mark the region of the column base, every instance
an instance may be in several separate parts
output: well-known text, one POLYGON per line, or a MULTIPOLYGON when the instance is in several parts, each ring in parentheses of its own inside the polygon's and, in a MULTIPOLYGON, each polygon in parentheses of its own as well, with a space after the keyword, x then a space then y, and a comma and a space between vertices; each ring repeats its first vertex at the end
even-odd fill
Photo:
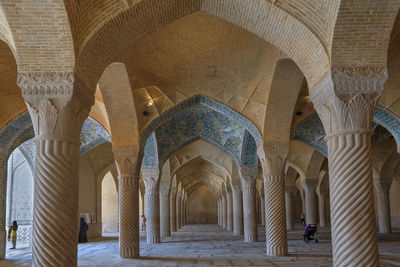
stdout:
POLYGON ((266 255, 271 256, 286 256, 288 255, 288 251, 287 247, 271 247, 267 246, 266 249, 266 255))
POLYGON ((160 242, 160 238, 158 237, 147 237, 146 242, 147 240, 147 244, 161 243, 160 242))
POLYGON ((139 248, 137 247, 120 247, 120 257, 124 259, 134 259, 139 257, 139 248))
POLYGON ((248 243, 251 243, 259 241, 257 240, 259 239, 255 236, 245 236, 245 237, 244 241, 248 243))

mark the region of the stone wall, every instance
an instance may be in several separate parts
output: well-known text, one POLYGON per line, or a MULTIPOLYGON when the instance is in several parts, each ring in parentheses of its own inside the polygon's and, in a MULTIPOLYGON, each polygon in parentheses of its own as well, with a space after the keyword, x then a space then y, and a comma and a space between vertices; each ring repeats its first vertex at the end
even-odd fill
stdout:
POLYGON ((191 193, 188 198, 188 207, 187 224, 217 224, 217 202, 215 196, 211 190, 204 186, 199 186, 196 190, 191 193))

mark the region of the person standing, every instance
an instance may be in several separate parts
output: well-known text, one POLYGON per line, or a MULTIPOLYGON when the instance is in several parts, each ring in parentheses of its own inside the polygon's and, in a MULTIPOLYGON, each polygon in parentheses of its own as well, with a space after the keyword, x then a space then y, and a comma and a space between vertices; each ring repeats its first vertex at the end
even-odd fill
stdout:
POLYGON ((141 231, 145 231, 146 229, 146 219, 145 215, 141 215, 141 231))
POLYGON ((16 220, 14 220, 12 224, 8 228, 8 241, 11 241, 12 245, 13 246, 9 249, 16 249, 17 235, 18 225, 16 220))
POLYGON ((300 218, 303 226, 306 226, 305 217, 304 213, 302 212, 301 211, 300 218))
POLYGON ((86 231, 88 230, 88 226, 86 222, 85 221, 84 217, 80 217, 80 226, 78 242, 80 243, 84 243, 88 242, 86 231))

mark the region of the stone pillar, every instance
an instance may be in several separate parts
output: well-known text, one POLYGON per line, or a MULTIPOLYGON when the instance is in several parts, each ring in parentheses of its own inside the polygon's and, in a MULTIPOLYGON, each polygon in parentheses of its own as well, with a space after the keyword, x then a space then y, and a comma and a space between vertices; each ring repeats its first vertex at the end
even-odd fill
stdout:
POLYGON ((138 159, 138 152, 132 148, 128 147, 114 147, 113 150, 115 160, 119 176, 119 227, 120 235, 119 239, 120 255, 122 258, 131 259, 139 257, 139 209, 139 180, 138 159))
POLYGON ((143 215, 145 215, 145 186, 142 178, 141 180, 140 178, 139 183, 139 187, 140 191, 139 189, 141 195, 140 196, 142 199, 142 203, 140 204, 142 204, 140 208, 140 213, 143 215))
POLYGON ((178 191, 177 193, 176 200, 176 224, 177 230, 181 229, 181 207, 180 209, 181 201, 181 195, 182 193, 178 191))
POLYGON ((227 231, 233 231, 233 212, 232 193, 230 185, 227 185, 226 188, 227 209, 227 231))
POLYGON ((218 225, 221 226, 221 208, 220 197, 221 196, 217 195, 217 203, 218 219, 218 225))
POLYGON ((181 222, 180 221, 181 227, 181 229, 184 225, 184 216, 185 218, 184 209, 184 205, 185 193, 183 190, 182 193, 180 204, 180 214, 181 214, 180 218, 181 222))
POLYGON ((235 181, 237 182, 231 182, 232 193, 233 203, 233 227, 234 235, 236 236, 243 235, 243 210, 242 193, 241 186, 239 181, 235 181))
POLYGON ((305 197, 306 211, 306 212, 305 216, 306 224, 317 224, 317 199, 316 188, 318 184, 318 180, 316 179, 307 179, 303 180, 303 185, 305 197))
POLYGON ((287 230, 294 230, 294 199, 296 192, 297 189, 295 185, 291 185, 293 186, 287 186, 285 190, 285 194, 286 212, 286 224, 287 230))
POLYGON ((285 178, 284 171, 288 149, 288 144, 286 144, 275 142, 271 142, 258 146, 258 152, 263 170, 265 203, 266 231, 266 254, 270 256, 283 256, 288 254, 287 244, 286 215, 285 198, 285 178))
POLYGON ((326 200, 328 192, 319 190, 317 190, 318 197, 319 215, 319 225, 320 227, 324 227, 327 225, 326 222, 326 200))
POLYGON ((257 213, 256 215, 256 180, 258 171, 257 167, 251 168, 253 167, 241 167, 240 173, 241 177, 241 182, 243 198, 243 208, 244 230, 244 242, 257 242, 258 240, 257 213))
POLYGON ((227 201, 225 191, 224 189, 221 190, 222 202, 222 225, 224 229, 227 229, 227 201))
POLYGON ((387 67, 364 67, 335 67, 320 81, 310 91, 312 100, 325 129, 326 135, 325 139, 328 149, 328 155, 330 186, 331 220, 332 230, 332 249, 334 266, 375 266, 379 265, 377 245, 375 216, 373 198, 373 189, 371 155, 371 128, 374 111, 387 76, 387 67))
POLYGON ((391 225, 390 204, 389 193, 392 180, 390 179, 374 179, 374 184, 376 191, 377 200, 378 220, 379 232, 382 233, 391 233, 391 225))
POLYGON ((177 214, 176 203, 176 189, 171 189, 170 200, 170 222, 171 232, 176 232, 177 230, 177 222, 176 218, 177 214))
POLYGON ((146 239, 148 244, 160 242, 160 202, 159 179, 159 173, 158 169, 152 168, 148 168, 142 169, 142 176, 145 184, 146 216, 146 239))
POLYGON ((36 149, 36 154, 34 188, 33 227, 32 266, 77 266, 78 211, 79 165, 80 132, 82 125, 88 114, 93 101, 93 96, 88 97, 83 93, 86 88, 78 88, 77 82, 74 85, 74 74, 70 72, 38 72, 34 73, 19 73, 17 83, 21 89, 31 117, 35 135, 36 149))
POLYGON ((169 202, 170 196, 170 182, 161 182, 160 185, 160 234, 161 238, 163 238, 171 235, 170 228, 170 200, 169 202))
POLYGON ((264 226, 265 226, 265 206, 264 195, 260 193, 260 204, 261 220, 261 225, 264 226))

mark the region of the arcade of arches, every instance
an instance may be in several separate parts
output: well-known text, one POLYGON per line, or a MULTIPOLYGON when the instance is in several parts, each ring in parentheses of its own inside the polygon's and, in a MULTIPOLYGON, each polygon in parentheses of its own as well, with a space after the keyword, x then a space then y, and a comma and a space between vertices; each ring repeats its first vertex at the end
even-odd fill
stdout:
POLYGON ((317 264, 327 266, 371 266, 400 264, 400 66, 400 0, 353 1, 329 0, 288 1, 278 0, 127 0, 84 1, 68 0, 2 0, 0 6, 0 199, 0 263, 9 266, 111 266, 134 265, 149 266, 242 265, 317 264), (303 243, 303 227, 299 218, 303 212, 306 223, 317 224, 320 243, 303 243), (6 226, 14 220, 19 222, 17 250, 7 252, 6 226), (89 224, 89 243, 78 245, 79 216, 83 216, 89 224), (146 216, 146 228, 141 227, 141 214, 146 216))

